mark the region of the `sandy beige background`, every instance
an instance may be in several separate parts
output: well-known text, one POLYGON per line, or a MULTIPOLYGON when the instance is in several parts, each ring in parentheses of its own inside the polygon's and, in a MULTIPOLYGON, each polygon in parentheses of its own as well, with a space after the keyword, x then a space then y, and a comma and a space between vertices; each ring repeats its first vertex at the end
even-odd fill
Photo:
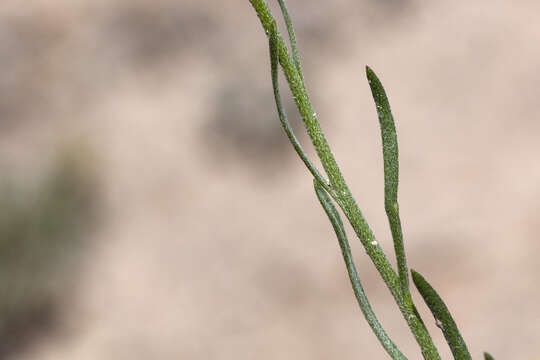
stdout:
MULTIPOLYGON (((271 359, 386 359, 355 303, 335 238, 313 194, 310 178, 280 130, 272 99, 266 38, 248 1, 165 1, 3 0, 0 6, 0 154, 2 166, 21 179, 36 176, 62 146, 83 147, 91 156, 102 191, 99 225, 90 233, 91 245, 75 272, 77 286, 64 301, 55 328, 41 333, 11 357, 18 360, 271 359)), ((382 162, 377 120, 363 68, 368 63, 379 75, 388 92, 397 124, 401 157, 400 205, 409 265, 427 276, 449 305, 476 360, 487 349, 498 359, 540 360, 540 244, 538 240, 540 200, 540 100, 539 1, 424 1, 420 0, 310 1, 288 0, 294 20, 309 91, 323 127, 350 186, 384 249, 392 250, 383 204, 382 162)), ((355 238, 351 237, 362 279, 380 320, 410 360, 422 357, 384 286, 355 238)), ((452 357, 430 315, 421 307, 445 359, 452 357)))

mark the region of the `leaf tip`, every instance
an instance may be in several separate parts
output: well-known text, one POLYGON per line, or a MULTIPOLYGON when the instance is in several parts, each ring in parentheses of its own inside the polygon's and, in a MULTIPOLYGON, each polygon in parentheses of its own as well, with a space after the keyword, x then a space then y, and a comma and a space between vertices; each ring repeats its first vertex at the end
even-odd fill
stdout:
POLYGON ((366 75, 369 81, 372 76, 373 78, 374 73, 372 69, 367 65, 365 65, 366 75))
POLYGON ((422 286, 425 282, 426 284, 426 282, 422 275, 413 269, 410 269, 413 282, 417 288, 423 287, 422 286))

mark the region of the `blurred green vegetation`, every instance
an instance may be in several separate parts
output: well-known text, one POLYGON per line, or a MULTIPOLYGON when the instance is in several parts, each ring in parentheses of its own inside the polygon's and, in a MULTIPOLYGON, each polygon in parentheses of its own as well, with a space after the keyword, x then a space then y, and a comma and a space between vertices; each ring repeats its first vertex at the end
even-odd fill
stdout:
POLYGON ((0 187, 0 357, 4 358, 7 354, 26 344, 38 328, 46 328, 52 326, 57 306, 76 282, 76 266, 81 259, 87 234, 96 219, 95 207, 97 186, 93 174, 84 158, 76 155, 62 154, 44 176, 35 182, 22 181, 2 175, 0 187))

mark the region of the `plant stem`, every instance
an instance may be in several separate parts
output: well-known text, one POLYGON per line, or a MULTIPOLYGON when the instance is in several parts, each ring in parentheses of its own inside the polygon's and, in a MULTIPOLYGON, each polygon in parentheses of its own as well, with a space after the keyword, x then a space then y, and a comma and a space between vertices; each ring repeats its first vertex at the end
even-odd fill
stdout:
MULTIPOLYGON (((343 177, 326 139, 321 129, 310 101, 301 75, 294 61, 291 57, 280 34, 272 35, 276 37, 278 58, 308 133, 324 168, 328 176, 331 188, 330 194, 341 208, 353 227, 357 235, 390 291, 417 341, 426 360, 439 360, 440 357, 422 321, 418 316, 410 297, 402 293, 399 279, 370 229, 354 199, 343 177)), ((250 0, 261 22, 266 34, 270 35, 272 31, 276 31, 274 26, 275 20, 269 10, 267 3, 263 0, 250 0)))
POLYGON ((330 198, 319 181, 314 178, 314 185, 316 194, 332 225, 336 234, 348 272, 351 284, 359 305, 368 323, 384 348, 391 357, 395 360, 407 360, 387 334, 380 324, 372 309, 368 299, 365 293, 357 272, 352 255, 350 247, 341 219, 330 198))

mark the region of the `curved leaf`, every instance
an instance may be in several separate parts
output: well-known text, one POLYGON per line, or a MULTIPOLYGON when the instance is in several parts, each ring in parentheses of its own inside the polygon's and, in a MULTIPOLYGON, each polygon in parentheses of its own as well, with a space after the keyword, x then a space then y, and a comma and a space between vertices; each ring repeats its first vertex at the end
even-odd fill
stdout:
POLYGON ((398 272, 402 292, 405 296, 409 294, 408 272, 404 247, 402 230, 397 199, 399 176, 398 146, 395 126, 388 99, 385 91, 380 81, 372 69, 366 66, 366 72, 373 98, 375 102, 379 120, 382 140, 384 165, 385 201, 385 209, 388 219, 392 235, 397 262, 398 272))

